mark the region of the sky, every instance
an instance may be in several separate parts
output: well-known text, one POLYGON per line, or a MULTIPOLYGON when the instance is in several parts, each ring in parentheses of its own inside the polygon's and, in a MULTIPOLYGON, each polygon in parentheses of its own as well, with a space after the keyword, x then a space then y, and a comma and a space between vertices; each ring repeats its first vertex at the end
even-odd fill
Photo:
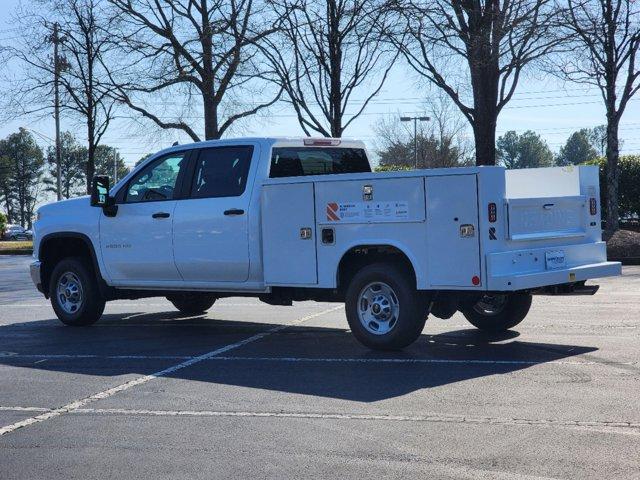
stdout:
MULTIPOLYGON (((498 121, 497 136, 509 130, 514 130, 519 133, 530 130, 537 132, 545 139, 552 151, 557 152, 571 133, 581 128, 589 128, 605 123, 605 111, 599 91, 590 89, 583 85, 567 84, 534 73, 521 81, 513 99, 502 112, 498 121)), ((363 140, 370 150, 374 150, 376 137, 373 128, 380 119, 403 115, 424 114, 422 107, 429 96, 435 94, 434 90, 420 81, 405 64, 401 63, 395 67, 384 87, 370 104, 364 114, 350 125, 343 136, 363 140)), ((171 145, 175 141, 182 143, 189 142, 188 138, 175 131, 168 132, 159 137, 154 126, 133 129, 130 120, 120 119, 114 122, 101 143, 117 147, 130 166, 147 153, 151 153, 171 145)), ((278 104, 265 114, 247 121, 242 127, 227 136, 290 136, 303 135, 290 107, 278 104)), ((640 94, 629 103, 621 122, 620 133, 622 144, 622 154, 640 154, 640 94)), ((0 125, 0 139, 22 127, 31 128, 42 147, 50 145, 55 134, 53 117, 38 121, 28 118, 22 118, 0 125)), ((20 0, 0 0, 0 43, 10 42, 16 34, 11 22, 11 15, 20 0)), ((76 133, 79 139, 85 138, 81 124, 68 118, 63 118, 61 128, 76 133)), ((468 136, 472 138, 471 131, 468 127, 468 136)))

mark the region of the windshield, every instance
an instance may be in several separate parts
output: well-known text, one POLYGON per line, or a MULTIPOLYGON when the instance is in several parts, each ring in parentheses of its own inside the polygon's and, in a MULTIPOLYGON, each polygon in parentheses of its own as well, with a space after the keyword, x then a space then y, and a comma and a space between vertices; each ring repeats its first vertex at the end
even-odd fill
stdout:
POLYGON ((360 148, 338 148, 316 147, 282 147, 273 149, 271 163, 270 178, 298 176, 372 172, 364 150, 360 148))

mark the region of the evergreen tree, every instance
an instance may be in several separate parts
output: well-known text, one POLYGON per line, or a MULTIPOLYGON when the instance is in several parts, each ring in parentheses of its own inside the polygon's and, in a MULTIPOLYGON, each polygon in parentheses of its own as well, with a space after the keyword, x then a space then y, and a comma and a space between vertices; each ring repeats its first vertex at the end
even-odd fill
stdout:
MULTIPOLYGON (((61 193, 63 198, 69 198, 83 193, 85 189, 84 187, 85 173, 87 158, 87 149, 81 146, 71 132, 63 132, 61 136, 61 193)), ((45 179, 46 191, 57 193, 57 172, 56 151, 55 146, 49 146, 47 150, 46 158, 49 169, 50 178, 45 179)))
POLYGON ((499 163, 510 169, 546 167, 554 165, 553 155, 547 144, 539 135, 532 131, 525 131, 522 135, 518 135, 515 131, 508 131, 502 136, 498 138, 496 146, 499 163))
POLYGON ((4 158, 2 163, 4 172, 8 172, 8 176, 5 180, 8 188, 8 192, 15 206, 15 210, 12 215, 12 219, 24 227, 31 227, 35 206, 42 192, 42 177, 44 173, 44 159, 42 150, 38 145, 32 135, 25 128, 20 128, 18 132, 10 135, 0 142, 0 158, 4 158))
POLYGON ((590 141, 588 129, 581 129, 581 130, 574 132, 567 140, 566 144, 560 148, 560 150, 556 160, 557 164, 562 166, 569 165, 578 165, 594 159, 598 156, 598 152, 595 150, 590 141))

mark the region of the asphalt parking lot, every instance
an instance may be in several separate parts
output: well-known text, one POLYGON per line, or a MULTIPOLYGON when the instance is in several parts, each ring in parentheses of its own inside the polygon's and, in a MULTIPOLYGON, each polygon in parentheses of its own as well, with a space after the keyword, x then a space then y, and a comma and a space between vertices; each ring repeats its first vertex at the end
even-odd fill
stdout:
POLYGON ((420 340, 401 353, 374 353, 360 346, 348 333, 342 305, 304 302, 291 307, 272 307, 251 299, 228 299, 218 302, 206 316, 181 317, 164 298, 109 303, 102 321, 90 328, 70 328, 58 323, 48 302, 33 289, 27 274, 28 257, 0 257, 0 479, 105 478, 410 478, 640 478, 640 267, 626 267, 622 278, 600 280, 601 291, 594 297, 536 297, 529 317, 509 335, 488 336, 475 330, 458 314, 449 320, 430 319, 420 340))

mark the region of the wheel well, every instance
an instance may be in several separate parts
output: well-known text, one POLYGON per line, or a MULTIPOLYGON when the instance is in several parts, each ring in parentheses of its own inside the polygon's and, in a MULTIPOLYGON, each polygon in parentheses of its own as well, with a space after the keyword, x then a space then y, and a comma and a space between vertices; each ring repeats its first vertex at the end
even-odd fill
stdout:
POLYGON ((392 262, 400 267, 409 273, 415 285, 417 282, 415 271, 411 261, 405 253, 396 247, 388 245, 364 245, 354 247, 347 251, 343 256, 338 266, 337 281, 339 290, 345 291, 354 275, 362 268, 367 265, 380 262, 392 262))
POLYGON ((85 258, 89 266, 97 272, 96 258, 93 249, 88 240, 82 236, 72 235, 61 235, 48 238, 44 238, 39 249, 39 259, 41 263, 41 279, 43 292, 48 296, 50 277, 57 263, 64 258, 71 257, 76 257, 85 258))

